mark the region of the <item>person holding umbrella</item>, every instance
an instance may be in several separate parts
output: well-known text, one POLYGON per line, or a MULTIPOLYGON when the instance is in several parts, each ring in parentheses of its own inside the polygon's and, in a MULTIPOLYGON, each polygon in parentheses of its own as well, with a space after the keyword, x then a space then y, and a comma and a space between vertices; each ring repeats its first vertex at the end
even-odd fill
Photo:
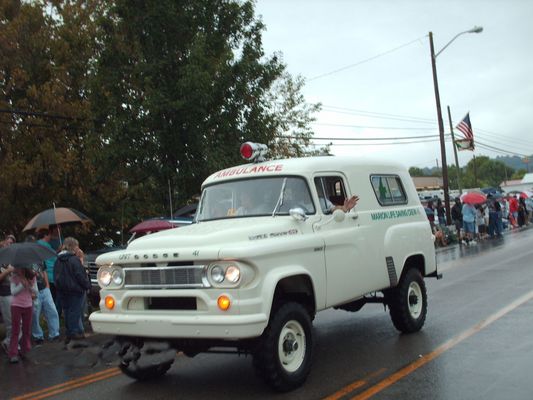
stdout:
POLYGON ((16 363, 18 360, 17 354, 19 340, 20 324, 22 320, 23 341, 21 345, 21 351, 24 356, 31 349, 31 337, 32 297, 37 295, 37 289, 36 280, 31 268, 32 263, 39 263, 48 258, 55 255, 54 251, 37 244, 29 242, 16 243, 0 248, 0 265, 8 265, 12 268, 25 270, 23 271, 13 271, 13 275, 10 285, 10 290, 12 295, 11 308, 11 335, 8 353, 11 362, 16 363))
POLYGON ((464 202, 462 209, 463 223, 463 227, 465 234, 465 240, 467 245, 472 244, 476 244, 476 241, 474 239, 475 230, 476 212, 474 205, 466 202, 464 202))
POLYGON ((10 363, 18 363, 19 332, 22 330, 22 334, 20 350, 21 357, 25 358, 27 353, 31 350, 31 329, 33 302, 37 295, 38 291, 35 275, 31 269, 31 265, 27 264, 14 264, 15 270, 11 277, 11 284, 10 286, 12 295, 11 310, 12 321, 11 336, 8 355, 10 363))
MULTIPOLYGON (((38 291, 38 295, 34 302, 32 322, 32 338, 35 344, 40 346, 44 341, 44 337, 40 322, 41 312, 43 312, 48 328, 48 339, 51 341, 57 341, 60 335, 59 328, 59 317, 51 294, 47 271, 47 266, 46 262, 31 264, 36 277, 38 291)), ((27 242, 35 241, 35 237, 33 235, 29 235, 26 239, 27 242)))
MULTIPOLYGON (((0 263, 0 313, 2 316, 5 326, 5 330, 6 334, 4 339, 1 344, 2 347, 7 354, 11 336, 11 302, 12 298, 9 278, 14 269, 11 265, 0 263)), ((7 247, 16 242, 14 235, 8 235, 0 244, 0 248, 7 247)))
MULTIPOLYGON (((48 284, 53 299, 55 303, 56 310, 59 315, 61 314, 61 309, 56 292, 56 289, 54 279, 54 265, 57 257, 55 255, 45 260, 46 270, 48 280, 48 284)), ((53 251, 55 250, 51 244, 52 236, 50 230, 45 228, 37 231, 37 236, 38 238, 37 243, 40 245, 53 251)))

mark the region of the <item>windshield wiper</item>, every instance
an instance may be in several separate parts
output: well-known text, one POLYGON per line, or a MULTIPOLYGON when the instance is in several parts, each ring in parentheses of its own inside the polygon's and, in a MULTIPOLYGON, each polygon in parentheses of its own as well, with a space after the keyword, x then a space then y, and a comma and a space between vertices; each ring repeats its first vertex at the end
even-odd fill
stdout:
POLYGON ((284 178, 282 185, 280 194, 275 207, 272 213, 272 217, 276 216, 275 215, 277 210, 283 205, 284 197, 284 192, 286 185, 287 181, 287 178, 284 178))

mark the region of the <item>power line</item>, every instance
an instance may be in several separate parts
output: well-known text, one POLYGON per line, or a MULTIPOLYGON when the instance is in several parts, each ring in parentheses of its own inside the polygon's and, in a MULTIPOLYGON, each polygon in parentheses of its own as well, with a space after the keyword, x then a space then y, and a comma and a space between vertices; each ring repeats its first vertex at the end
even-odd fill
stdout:
POLYGON ((412 122, 436 123, 435 119, 424 118, 412 116, 403 115, 387 113, 374 112, 370 111, 347 108, 327 105, 323 105, 322 109, 328 112, 335 112, 344 114, 359 115, 370 117, 386 119, 393 119, 404 120, 412 122))
MULTIPOLYGON (((334 141, 332 140, 341 141, 362 141, 385 140, 397 140, 420 139, 425 139, 430 138, 434 139, 437 138, 438 140, 438 135, 424 135, 422 136, 396 137, 361 137, 355 138, 333 137, 314 137, 313 140, 327 140, 334 141)), ((298 137, 292 136, 285 136, 288 138, 294 139, 298 137)))
MULTIPOLYGON (((418 117, 386 113, 382 113, 336 106, 327 105, 323 106, 323 111, 352 115, 357 115, 380 119, 387 119, 420 123, 428 123, 435 124, 434 120, 418 117)), ((525 140, 518 140, 514 139, 510 142, 505 140, 505 136, 488 131, 481 128, 475 128, 476 136, 492 143, 500 143, 509 148, 515 148, 523 146, 533 146, 533 142, 525 140)), ((364 126, 345 124, 329 124, 330 126, 334 126, 350 128, 373 129, 392 129, 419 130, 423 130, 423 128, 415 128, 407 127, 403 128, 399 127, 380 127, 364 126)), ((316 125, 329 125, 326 123, 313 123, 316 125)), ((510 151, 504 154, 521 154, 510 151)), ((499 150, 500 154, 502 151, 500 148, 499 150)))
POLYGON ((311 124, 321 126, 332 126, 350 128, 371 129, 394 130, 423 130, 427 131, 431 129, 429 128, 413 127, 398 127, 390 126, 386 127, 382 126, 372 126, 358 125, 344 124, 328 123, 324 123, 314 122, 311 124))
POLYGON ((49 114, 42 112, 35 112, 17 109, 0 109, 0 113, 6 113, 14 115, 33 116, 34 116, 53 119, 70 120, 83 120, 83 118, 76 118, 59 115, 49 114))
POLYGON ((388 54, 419 41, 428 35, 423 36, 409 42, 376 55, 367 59, 362 60, 356 63, 348 65, 332 71, 315 76, 308 79, 307 78, 307 82, 309 82, 340 72, 354 67, 373 60, 381 57, 388 54))

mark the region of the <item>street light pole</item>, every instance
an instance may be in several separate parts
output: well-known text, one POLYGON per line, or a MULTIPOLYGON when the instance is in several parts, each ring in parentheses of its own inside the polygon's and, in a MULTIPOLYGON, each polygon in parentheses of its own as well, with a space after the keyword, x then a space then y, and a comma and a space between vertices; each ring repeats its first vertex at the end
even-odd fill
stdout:
POLYGON ((470 33, 480 33, 484 29, 481 27, 474 27, 474 28, 459 33, 450 40, 441 50, 436 53, 435 52, 432 32, 429 32, 430 49, 433 78, 434 87, 438 121, 440 145, 441 149, 441 159, 443 183, 444 197, 446 216, 446 223, 447 225, 451 224, 451 218, 449 194, 448 169, 447 167, 446 156, 444 132, 444 126, 442 116, 439 90, 436 67, 436 57, 454 41, 458 37, 463 34, 470 33))
POLYGON ((441 153, 441 163, 443 182, 444 198, 446 217, 446 223, 447 225, 451 223, 451 218, 449 194, 448 181, 448 172, 445 147, 444 128, 441 110, 441 107, 436 67, 436 59, 433 40, 433 36, 432 32, 429 32, 429 36, 432 68, 434 88, 437 112, 441 153))

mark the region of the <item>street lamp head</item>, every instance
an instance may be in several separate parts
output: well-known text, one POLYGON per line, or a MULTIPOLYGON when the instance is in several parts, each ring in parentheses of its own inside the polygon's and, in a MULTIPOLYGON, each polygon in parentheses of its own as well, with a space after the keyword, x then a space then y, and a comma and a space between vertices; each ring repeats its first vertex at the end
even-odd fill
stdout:
POLYGON ((469 33, 481 33, 483 31, 483 27, 478 26, 474 26, 474 28, 472 28, 472 29, 467 32, 469 33))

